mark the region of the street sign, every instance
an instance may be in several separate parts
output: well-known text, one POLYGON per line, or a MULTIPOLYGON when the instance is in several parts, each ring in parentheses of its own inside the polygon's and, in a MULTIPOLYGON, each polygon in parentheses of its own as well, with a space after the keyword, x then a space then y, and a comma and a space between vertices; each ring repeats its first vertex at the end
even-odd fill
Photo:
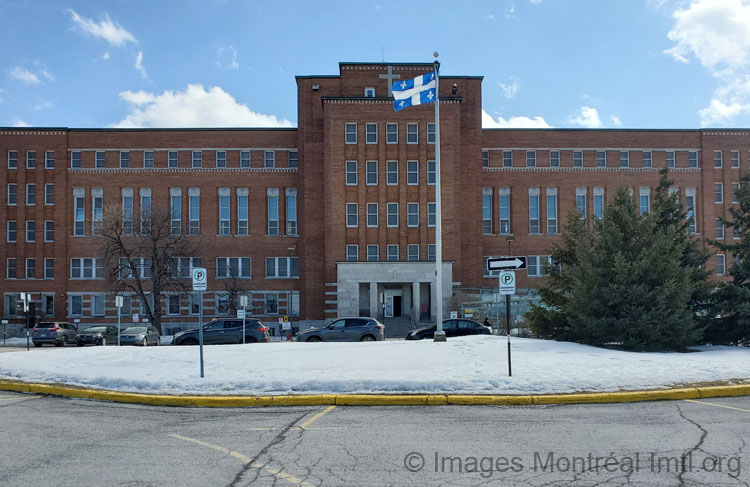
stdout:
POLYGON ((488 271, 499 270, 515 270, 526 269, 526 256, 509 256, 511 257, 492 258, 488 258, 487 263, 487 267, 488 271))
POLYGON ((132 322, 134 323, 138 323, 140 320, 139 314, 138 313, 134 313, 132 316, 132 322))
POLYGON ((505 295, 511 295, 515 294, 516 290, 516 286, 515 273, 512 271, 503 271, 499 273, 499 290, 500 294, 505 295))
POLYGON ((237 312, 237 317, 238 319, 242 319, 245 318, 245 310, 243 309, 238 309, 237 312))
POLYGON ((194 268, 192 271, 192 277, 193 291, 207 291, 207 273, 205 268, 194 268))

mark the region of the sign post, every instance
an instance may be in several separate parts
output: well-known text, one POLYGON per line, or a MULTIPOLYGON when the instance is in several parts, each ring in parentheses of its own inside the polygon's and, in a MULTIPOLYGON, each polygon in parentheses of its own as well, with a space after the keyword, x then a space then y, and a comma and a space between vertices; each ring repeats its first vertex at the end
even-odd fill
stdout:
POLYGON ((8 320, 2 320, 3 328, 3 343, 5 346, 6 338, 6 330, 8 322, 8 320))
POLYGON ((242 342, 244 345, 246 342, 246 308, 248 299, 247 295, 240 295, 240 305, 242 308, 241 313, 243 321, 242 342))
POLYGON ((510 339, 511 333, 510 316, 511 295, 515 294, 516 288, 515 271, 503 271, 499 273, 499 293, 506 295, 506 325, 507 343, 508 365, 508 371, 509 377, 512 376, 511 361, 511 346, 510 339))
POLYGON ((121 317, 121 309, 123 305, 123 299, 124 299, 122 295, 117 295, 115 298, 115 303, 117 310, 118 326, 117 324, 118 334, 118 338, 117 345, 120 346, 120 335, 121 321, 120 323, 121 317))
POLYGON ((204 376, 203 344, 202 306, 203 302, 203 293, 207 288, 207 273, 205 268, 193 268, 192 273, 192 279, 193 291, 198 292, 199 308, 199 332, 200 376, 202 379, 204 376))
POLYGON ((23 303, 24 316, 24 320, 26 324, 27 350, 28 352, 30 349, 30 335, 28 315, 29 311, 29 299, 30 297, 28 293, 20 292, 20 297, 23 303))

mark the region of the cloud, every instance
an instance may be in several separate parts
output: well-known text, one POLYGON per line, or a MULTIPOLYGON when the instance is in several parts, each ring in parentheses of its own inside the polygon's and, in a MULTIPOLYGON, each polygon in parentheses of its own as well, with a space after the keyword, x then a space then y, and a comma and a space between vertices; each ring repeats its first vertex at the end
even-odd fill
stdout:
POLYGON ((533 4, 537 4, 541 3, 542 0, 531 0, 529 1, 533 4))
POLYGON ((33 85, 39 84, 42 82, 37 75, 22 67, 18 66, 12 68, 10 72, 10 76, 26 84, 33 85))
POLYGON ((598 128, 602 126, 602 123, 599 117, 598 111, 596 108, 585 106, 581 106, 579 110, 570 115, 565 121, 566 123, 583 127, 592 128, 598 128))
POLYGON ((134 66, 137 71, 139 71, 140 74, 143 79, 147 79, 147 73, 145 68, 142 63, 143 58, 143 54, 142 51, 139 51, 136 57, 136 58, 134 66))
POLYGON ((750 34, 750 0, 693 0, 690 4, 673 12, 674 25, 667 35, 668 39, 674 42, 674 46, 663 52, 680 63, 688 63, 693 59, 697 60, 703 68, 717 80, 718 85, 708 105, 699 111, 703 125, 718 123, 725 124, 737 116, 750 114, 750 34))
POLYGON ((516 6, 514 2, 511 2, 506 4, 504 12, 504 15, 506 19, 511 19, 515 17, 516 15, 516 6))
POLYGON ((189 84, 184 91, 165 91, 159 94, 142 91, 135 92, 125 91, 118 95, 130 106, 126 117, 111 126, 120 128, 139 127, 292 127, 290 120, 280 119, 275 116, 254 112, 247 106, 236 101, 234 97, 217 86, 211 87, 206 91, 201 84, 189 84))
POLYGON ((496 19, 494 13, 487 13, 485 17, 484 18, 485 21, 495 21, 496 19))
POLYGON ((539 116, 532 117, 522 116, 511 117, 507 119, 500 116, 496 119, 483 109, 482 112, 482 128, 486 129, 499 128, 551 128, 552 126, 545 121, 543 117, 539 116))
POLYGON ((503 92, 506 98, 514 98, 520 88, 519 81, 521 80, 516 76, 510 76, 511 83, 509 84, 498 82, 499 86, 503 92))
POLYGON ((53 107, 53 104, 47 100, 41 99, 33 106, 33 109, 38 111, 48 109, 53 107))
POLYGON ((623 126, 623 123, 619 117, 615 115, 612 115, 610 118, 611 122, 614 127, 619 127, 623 126))
POLYGON ((29 127, 32 126, 28 123, 24 121, 17 118, 16 118, 13 123, 13 127, 29 127))
POLYGON ((129 42, 136 43, 135 37, 118 23, 111 20, 108 14, 99 22, 81 16, 72 9, 68 9, 71 19, 78 28, 86 34, 94 37, 103 39, 113 46, 123 46, 129 42))
POLYGON ((106 52, 101 56, 101 60, 106 61, 110 59, 110 54, 109 52, 106 52))
POLYGON ((215 64, 219 69, 234 70, 239 70, 240 65, 237 60, 237 53, 236 49, 232 46, 222 47, 217 48, 217 60, 215 64))

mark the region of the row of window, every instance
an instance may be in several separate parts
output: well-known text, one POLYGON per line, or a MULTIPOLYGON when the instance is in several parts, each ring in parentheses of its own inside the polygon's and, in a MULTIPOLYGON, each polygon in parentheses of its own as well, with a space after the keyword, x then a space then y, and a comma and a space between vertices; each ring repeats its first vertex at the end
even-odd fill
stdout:
MULTIPOLYGON (((214 168, 228 168, 227 155, 229 151, 224 150, 208 151, 199 151, 191 151, 191 168, 198 168, 209 167, 204 165, 204 154, 214 153, 214 161, 206 160, 207 163, 214 162, 214 168)), ((231 167, 251 168, 251 150, 241 150, 232 152, 239 152, 239 160, 236 166, 232 162, 231 167)), ((263 168, 277 168, 276 150, 263 150, 263 168)), ((136 167, 131 165, 131 154, 137 151, 119 151, 119 168, 125 168, 136 167)), ((106 151, 95 151, 93 167, 98 168, 107 168, 106 151)), ((179 162, 178 151, 167 151, 166 168, 179 168, 179 162)), ((142 151, 143 168, 154 168, 154 151, 142 151)), ((71 151, 71 168, 82 168, 82 151, 71 151)), ((289 168, 297 168, 299 163, 298 156, 298 151, 288 151, 287 164, 289 168)))
MULTIPOLYGON (((386 203, 386 227, 391 228, 397 228, 399 225, 399 203, 386 203)), ((379 225, 379 203, 366 203, 366 226, 369 228, 377 228, 379 225)), ((359 207, 358 203, 346 203, 346 226, 350 228, 357 228, 359 225, 359 207)), ((407 220, 406 218, 407 227, 418 227, 420 223, 420 218, 419 203, 407 203, 407 220)), ((435 202, 428 202, 427 207, 427 219, 428 227, 432 227, 436 226, 436 206, 435 202)))
MULTIPOLYGON (((716 182, 714 185, 714 202, 718 204, 724 203, 724 184, 720 182, 716 182)), ((739 203, 738 197, 738 193, 740 189, 740 182, 732 182, 731 185, 731 204, 739 203)))
POLYGON ((46 258, 42 260, 44 265, 41 273, 37 269, 37 259, 33 258, 25 258, 25 267, 19 270, 17 267, 17 258, 8 258, 6 261, 6 279, 54 279, 54 258, 46 258))
MULTIPOLYGON (((6 223, 6 242, 11 243, 17 242, 17 221, 9 220, 6 223)), ((25 221, 25 242, 30 243, 36 242, 36 221, 25 221)), ((55 221, 44 221, 44 242, 54 242, 55 221)))
MULTIPOLYGON (((386 161, 386 185, 399 185, 399 161, 394 160, 386 161)), ((358 173, 358 161, 345 161, 345 177, 346 185, 351 186, 357 185, 359 180, 358 173)), ((419 161, 415 160, 410 160, 406 162, 406 181, 407 185, 419 185, 419 161)), ((378 173, 378 161, 365 161, 365 185, 377 185, 379 180, 378 173)), ((436 166, 435 161, 427 161, 426 166, 426 180, 428 185, 435 185, 436 177, 436 166)))
MULTIPOLYGON (((25 152, 26 164, 26 169, 37 169, 37 151, 33 150, 29 150, 25 152)), ((44 151, 44 165, 45 169, 55 169, 55 151, 44 151)), ((7 165, 8 169, 18 169, 18 151, 8 151, 7 156, 7 165)))
MULTIPOLYGON (((14 206, 18 204, 18 185, 14 183, 9 183, 7 186, 7 196, 6 203, 10 206, 14 206)), ((36 206, 37 198, 36 184, 31 183, 26 185, 25 197, 26 205, 31 206, 36 206)), ((54 192, 54 183, 49 183, 44 185, 44 204, 48 206, 53 206, 55 201, 54 192)))
MULTIPOLYGON (((618 160, 613 163, 608 160, 608 152, 601 150, 596 151, 595 163, 591 166, 603 168, 610 167, 631 168, 631 155, 638 152, 642 153, 641 162, 641 167, 648 168, 653 168, 653 151, 620 150, 618 160)), ((555 150, 549 150, 549 167, 561 167, 561 152, 572 152, 572 167, 584 167, 584 150, 565 151, 555 150)), ((501 167, 514 167, 514 150, 501 150, 501 167)), ((537 153, 542 151, 529 150, 525 152, 525 167, 537 167, 537 153)), ((676 151, 666 150, 665 155, 665 168, 676 168, 676 151)), ((698 151, 688 151, 688 168, 699 168, 699 160, 698 151)), ((491 167, 491 152, 497 151, 483 150, 482 155, 482 167, 491 167)), ((731 151, 731 167, 740 168, 740 151, 731 151)), ((723 157, 721 151, 715 151, 714 156, 714 167, 721 168, 723 157)))
MULTIPOLYGON (((385 122, 385 140, 386 144, 398 144, 399 138, 399 124, 396 122, 385 122)), ((364 124, 365 132, 365 144, 377 144, 380 123, 372 122, 368 122, 364 124)), ((358 140, 358 124, 354 122, 347 122, 345 125, 345 144, 357 144, 358 140)), ((405 135, 407 144, 419 144, 419 123, 406 123, 406 130, 405 135)), ((434 123, 426 123, 426 139, 428 144, 434 144, 436 135, 434 123)))
MULTIPOLYGON (((369 262, 377 262, 381 261, 380 250, 380 245, 366 245, 366 253, 365 260, 369 262)), ((399 245, 389 243, 386 247, 386 261, 397 262, 402 260, 400 254, 399 245)), ((356 262, 360 261, 359 249, 359 245, 354 244, 346 245, 346 262, 356 262)), ((406 261, 411 262, 415 262, 420 261, 420 246, 417 244, 407 244, 407 250, 406 261)), ((436 248, 435 244, 427 244, 427 261, 436 261, 436 248)))

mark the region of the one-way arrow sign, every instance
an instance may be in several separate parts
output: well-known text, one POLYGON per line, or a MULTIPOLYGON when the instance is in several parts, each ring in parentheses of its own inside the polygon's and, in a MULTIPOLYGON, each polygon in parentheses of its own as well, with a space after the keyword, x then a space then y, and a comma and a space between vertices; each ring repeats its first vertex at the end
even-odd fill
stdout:
POLYGON ((511 256, 513 257, 488 258, 487 263, 487 267, 488 271, 501 270, 511 270, 526 269, 526 256, 511 256))

